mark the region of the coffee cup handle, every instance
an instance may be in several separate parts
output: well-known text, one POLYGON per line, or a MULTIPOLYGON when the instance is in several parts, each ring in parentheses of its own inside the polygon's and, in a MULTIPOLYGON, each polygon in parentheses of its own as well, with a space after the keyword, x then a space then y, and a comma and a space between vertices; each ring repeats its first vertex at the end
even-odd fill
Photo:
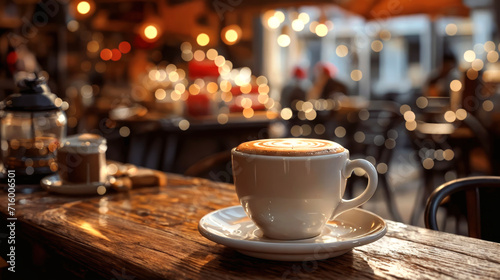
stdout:
POLYGON ((351 174, 355 168, 360 168, 364 170, 368 176, 368 183, 366 188, 363 193, 355 198, 349 200, 345 200, 342 198, 331 217, 330 220, 333 220, 336 216, 345 211, 359 206, 363 204, 371 198, 375 192, 377 187, 378 181, 378 177, 377 172, 375 168, 369 161, 362 159, 350 160, 348 159, 344 167, 342 176, 347 179, 351 176, 351 174))

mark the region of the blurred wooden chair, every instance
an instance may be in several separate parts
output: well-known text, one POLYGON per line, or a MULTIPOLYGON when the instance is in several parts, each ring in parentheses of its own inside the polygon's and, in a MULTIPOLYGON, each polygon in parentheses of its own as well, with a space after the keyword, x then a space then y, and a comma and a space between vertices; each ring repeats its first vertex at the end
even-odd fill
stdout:
MULTIPOLYGON (((391 160, 396 146, 396 140, 398 137, 398 129, 403 122, 403 119, 399 111, 399 104, 393 101, 381 100, 372 100, 366 108, 359 111, 358 116, 357 124, 353 134, 347 137, 349 141, 347 146, 351 154, 351 158, 362 157, 372 161, 379 174, 379 185, 380 189, 383 193, 388 210, 393 220, 402 222, 402 219, 395 200, 394 191, 387 177, 391 160)), ((356 176, 347 181, 349 185, 347 189, 348 195, 352 195, 352 189, 356 176)))
MULTIPOLYGON (((455 176, 461 177, 468 176, 473 173, 474 169, 471 162, 471 153, 477 148, 481 149, 486 156, 482 157, 482 161, 485 161, 486 170, 491 170, 491 148, 490 137, 487 131, 477 120, 473 115, 467 114, 464 119, 451 122, 444 120, 444 113, 434 112, 417 115, 414 127, 409 128, 407 124, 407 131, 418 159, 421 163, 424 185, 418 192, 410 223, 416 225, 421 214, 427 198, 432 192, 437 184, 441 184, 446 181, 445 174, 450 171, 455 172, 455 176)), ((480 174, 491 174, 487 171, 480 174)), ((479 151, 475 152, 479 155, 479 151)))
POLYGON ((500 225, 498 218, 499 211, 497 206, 500 199, 500 177, 494 176, 480 176, 476 177, 470 177, 454 180, 441 185, 431 194, 427 202, 425 210, 425 227, 438 231, 437 213, 440 206, 450 201, 449 196, 461 194, 465 198, 461 200, 456 199, 453 201, 462 201, 463 205, 460 205, 466 217, 468 230, 468 236, 496 242, 500 242, 500 225))
POLYGON ((427 122, 419 120, 412 123, 407 122, 406 126, 410 141, 414 151, 413 155, 415 160, 420 168, 423 180, 423 186, 418 189, 415 197, 415 201, 410 220, 410 224, 414 225, 418 225, 425 203, 427 198, 438 184, 445 182, 446 174, 451 171, 456 173, 457 159, 457 155, 448 140, 450 135, 454 132, 456 128, 453 124, 445 122, 427 122))

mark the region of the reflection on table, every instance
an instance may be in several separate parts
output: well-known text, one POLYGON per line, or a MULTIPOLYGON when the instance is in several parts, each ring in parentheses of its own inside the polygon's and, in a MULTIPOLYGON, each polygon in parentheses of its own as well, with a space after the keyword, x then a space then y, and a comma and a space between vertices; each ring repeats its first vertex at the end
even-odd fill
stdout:
MULTIPOLYGON (((110 192, 103 196, 71 197, 54 195, 44 192, 17 195, 16 216, 16 235, 18 239, 17 263, 18 275, 29 277, 34 273, 39 277, 56 277, 96 279, 107 279, 120 277, 128 279, 251 279, 299 278, 325 279, 337 276, 343 278, 400 278, 405 279, 428 278, 471 278, 496 279, 500 270, 500 244, 429 230, 387 220, 388 228, 387 235, 375 242, 356 248, 341 256, 321 261, 309 259, 299 262, 268 261, 245 256, 233 250, 210 241, 201 236, 197 229, 198 221, 209 212, 238 204, 233 186, 201 179, 168 174, 168 185, 164 187, 152 187, 133 189, 128 193, 110 192)), ((0 208, 3 215, 7 215, 7 194, 3 193, 0 198, 0 208)))

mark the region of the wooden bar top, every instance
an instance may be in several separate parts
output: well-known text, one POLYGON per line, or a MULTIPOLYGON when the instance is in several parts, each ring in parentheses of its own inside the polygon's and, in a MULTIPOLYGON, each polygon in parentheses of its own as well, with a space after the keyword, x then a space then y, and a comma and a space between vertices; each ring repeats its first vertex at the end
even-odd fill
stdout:
MULTIPOLYGON (((238 204, 233 185, 168 174, 168 185, 164 187, 154 187, 134 189, 127 193, 111 192, 103 196, 71 197, 39 192, 32 194, 16 194, 15 216, 17 220, 17 234, 23 234, 66 259, 74 261, 104 279, 310 279, 388 278, 419 279, 500 279, 500 244, 426 229, 388 221, 388 232, 383 238, 367 245, 357 247, 342 256, 320 261, 288 262, 262 260, 246 256, 204 238, 197 230, 198 221, 209 212, 229 206, 238 204)), ((7 210, 7 192, 0 194, 0 210, 5 218, 9 217, 7 210)))

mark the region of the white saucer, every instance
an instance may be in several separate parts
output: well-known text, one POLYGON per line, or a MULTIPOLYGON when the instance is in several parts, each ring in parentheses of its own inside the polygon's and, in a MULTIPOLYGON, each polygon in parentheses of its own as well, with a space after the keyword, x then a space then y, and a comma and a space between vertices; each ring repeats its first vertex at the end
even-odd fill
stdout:
POLYGON ((339 215, 335 221, 328 222, 321 235, 313 238, 298 240, 277 240, 264 237, 260 229, 249 219, 241 206, 234 206, 212 212, 204 216, 200 221, 198 227, 201 234, 208 239, 220 244, 233 248, 246 255, 258 258, 283 261, 305 261, 325 259, 338 256, 348 252, 353 248, 373 242, 384 236, 387 230, 387 226, 384 220, 371 212, 357 208, 349 210, 339 215))
POLYGON ((88 184, 83 183, 77 184, 73 184, 62 182, 58 174, 54 174, 43 178, 40 182, 40 185, 46 190, 50 192, 61 194, 78 195, 88 195, 97 194, 102 195, 106 192, 108 187, 106 183, 96 182, 88 184))

